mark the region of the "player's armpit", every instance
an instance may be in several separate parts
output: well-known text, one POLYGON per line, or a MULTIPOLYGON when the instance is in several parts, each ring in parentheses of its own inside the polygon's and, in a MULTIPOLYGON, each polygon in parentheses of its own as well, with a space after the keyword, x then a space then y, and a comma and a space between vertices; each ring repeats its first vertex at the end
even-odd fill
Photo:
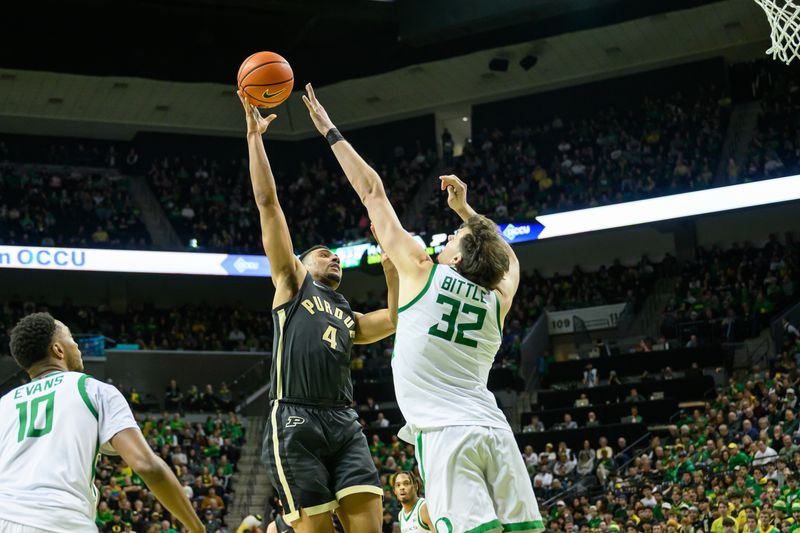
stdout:
POLYGON ((383 309, 364 314, 360 313, 355 313, 355 325, 356 335, 354 340, 354 344, 368 344, 376 342, 385 338, 395 333, 396 327, 392 320, 388 309, 383 309))

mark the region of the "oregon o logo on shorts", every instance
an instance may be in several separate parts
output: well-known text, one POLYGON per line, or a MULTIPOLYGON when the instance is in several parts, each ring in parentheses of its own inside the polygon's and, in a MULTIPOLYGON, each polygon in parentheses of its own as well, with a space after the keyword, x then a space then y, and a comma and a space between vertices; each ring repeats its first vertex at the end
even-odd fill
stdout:
POLYGON ((285 427, 289 428, 297 426, 305 423, 306 422, 304 418, 299 416, 289 416, 286 423, 285 427))
POLYGON ((451 521, 447 517, 443 517, 436 520, 434 524, 435 529, 437 533, 453 533, 453 527, 451 521), (443 524, 446 529, 440 527, 440 523, 443 524))

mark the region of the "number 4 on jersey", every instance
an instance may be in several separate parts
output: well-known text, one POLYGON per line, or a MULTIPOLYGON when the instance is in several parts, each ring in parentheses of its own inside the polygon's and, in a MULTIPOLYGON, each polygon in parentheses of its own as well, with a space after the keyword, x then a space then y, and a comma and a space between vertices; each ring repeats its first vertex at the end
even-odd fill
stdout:
POLYGON ((332 350, 337 348, 336 329, 332 326, 328 326, 322 337, 323 341, 328 342, 332 350))
POLYGON ((483 326, 486 315, 486 310, 444 295, 439 293, 436 302, 450 306, 450 312, 443 315, 441 319, 447 325, 444 331, 440 329, 438 323, 431 326, 428 333, 448 341, 453 341, 453 334, 457 331, 454 342, 466 346, 476 348, 478 345, 477 341, 465 337, 463 332, 473 330, 480 330, 483 326), (474 315, 478 318, 474 322, 466 323, 455 324, 460 312, 474 315))

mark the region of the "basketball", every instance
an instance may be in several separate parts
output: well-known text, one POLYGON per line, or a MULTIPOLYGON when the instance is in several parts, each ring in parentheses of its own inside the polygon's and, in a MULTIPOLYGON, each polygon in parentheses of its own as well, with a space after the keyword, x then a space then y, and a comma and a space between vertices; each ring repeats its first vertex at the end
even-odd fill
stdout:
POLYGON ((250 103, 259 107, 272 108, 284 102, 290 96, 293 86, 293 74, 290 64, 281 56, 273 52, 264 51, 253 54, 244 60, 239 69, 237 77, 237 83, 239 88, 250 103))

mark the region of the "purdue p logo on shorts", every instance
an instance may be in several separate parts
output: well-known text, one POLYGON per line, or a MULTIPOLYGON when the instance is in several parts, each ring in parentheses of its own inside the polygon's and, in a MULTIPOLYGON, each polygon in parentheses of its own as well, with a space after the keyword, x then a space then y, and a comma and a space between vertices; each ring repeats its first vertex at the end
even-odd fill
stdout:
POLYGON ((304 418, 299 416, 289 416, 286 423, 285 427, 288 428, 294 427, 305 423, 306 422, 304 418))

